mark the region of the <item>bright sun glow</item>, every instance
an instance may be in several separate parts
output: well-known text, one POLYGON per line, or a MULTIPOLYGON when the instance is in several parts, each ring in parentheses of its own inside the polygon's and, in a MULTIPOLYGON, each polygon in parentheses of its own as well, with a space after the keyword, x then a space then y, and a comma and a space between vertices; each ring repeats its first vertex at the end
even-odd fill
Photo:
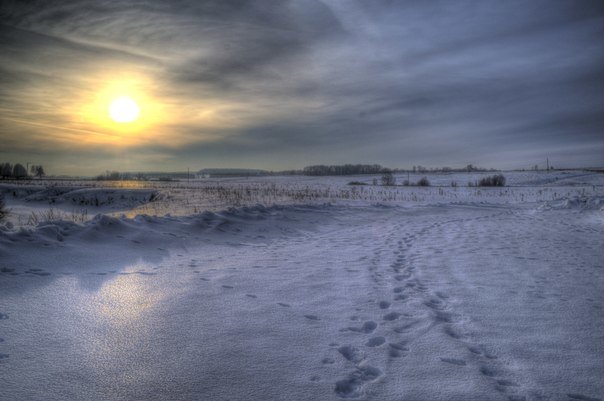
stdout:
POLYGON ((118 123, 128 123, 136 121, 138 118, 140 113, 140 109, 136 102, 132 98, 125 96, 116 99, 112 101, 109 107, 109 114, 112 120, 118 123))

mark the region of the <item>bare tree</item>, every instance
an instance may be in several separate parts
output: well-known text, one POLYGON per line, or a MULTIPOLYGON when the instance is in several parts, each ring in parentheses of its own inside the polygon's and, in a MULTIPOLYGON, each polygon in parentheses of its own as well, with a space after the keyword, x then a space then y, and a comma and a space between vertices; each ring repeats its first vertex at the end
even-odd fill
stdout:
POLYGON ((42 165, 31 166, 35 168, 33 172, 33 173, 36 177, 41 178, 46 175, 44 169, 42 165))
POLYGON ((382 175, 381 180, 382 185, 387 186, 394 186, 395 184, 395 178, 390 170, 385 170, 382 175))

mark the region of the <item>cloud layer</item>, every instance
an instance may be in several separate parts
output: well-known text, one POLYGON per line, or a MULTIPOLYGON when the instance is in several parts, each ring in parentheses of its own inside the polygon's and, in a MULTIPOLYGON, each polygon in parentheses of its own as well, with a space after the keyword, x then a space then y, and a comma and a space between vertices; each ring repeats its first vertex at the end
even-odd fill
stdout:
POLYGON ((418 164, 435 166, 475 164, 497 167, 528 167, 549 157, 561 166, 603 165, 604 142, 604 7, 601 2, 531 1, 463 1, 421 2, 316 0, 264 1, 99 1, 75 1, 3 2, 0 9, 0 160, 45 162, 54 172, 92 174, 106 169, 163 170, 217 166, 242 166, 275 169, 293 168, 315 163, 376 162, 395 167, 418 164), (147 99, 147 113, 156 116, 138 133, 125 136, 91 118, 90 105, 108 85, 129 81, 147 99))

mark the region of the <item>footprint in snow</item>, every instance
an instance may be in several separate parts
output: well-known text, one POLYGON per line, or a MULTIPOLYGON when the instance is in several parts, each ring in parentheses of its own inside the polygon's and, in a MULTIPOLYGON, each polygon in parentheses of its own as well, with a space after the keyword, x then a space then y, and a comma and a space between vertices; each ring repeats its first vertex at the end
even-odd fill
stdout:
POLYGON ((388 321, 392 321, 398 319, 402 314, 398 312, 391 312, 383 316, 383 319, 388 321))
POLYGON ((587 401, 604 401, 600 398, 586 396, 578 393, 568 393, 567 395, 570 399, 574 400, 587 401))
POLYGON ((341 398, 359 398, 363 396, 363 388, 366 383, 377 380, 382 374, 380 369, 367 365, 360 367, 350 374, 348 378, 337 381, 334 390, 337 396, 341 398))
POLYGON ((223 288, 228 289, 232 289, 235 287, 228 285, 222 285, 223 288))
POLYGON ((450 312, 446 312, 440 311, 437 310, 435 313, 434 318, 437 322, 450 323, 455 323, 457 319, 456 315, 450 312))
POLYGON ((441 361, 446 363, 461 366, 466 366, 466 362, 463 360, 455 358, 440 358, 441 361))
POLYGON ((348 331, 350 331, 360 333, 360 332, 369 334, 373 332, 377 327, 377 323, 376 323, 372 321, 367 321, 360 327, 349 327, 341 329, 339 330, 343 332, 348 331))
POLYGON ((463 334, 462 334, 452 327, 450 326, 446 326, 444 329, 445 334, 446 334, 452 338, 456 339, 460 339, 464 337, 463 334))
POLYGON ((25 271, 25 273, 27 273, 39 276, 48 276, 52 274, 41 269, 37 268, 32 268, 30 269, 25 271))
POLYGON ((410 350, 409 349, 406 345, 406 342, 402 341, 404 342, 394 343, 389 343, 389 356, 394 357, 400 357, 404 354, 402 353, 410 350))
POLYGON ((380 309, 388 309, 391 305, 391 303, 387 301, 382 301, 378 303, 380 304, 379 305, 380 309))
POLYGON ((497 374, 496 373, 495 369, 486 365, 484 365, 479 368, 480 373, 485 376, 489 377, 493 377, 497 374))
POLYGON ((345 345, 338 348, 338 352, 347 360, 354 363, 358 363, 365 359, 365 355, 361 350, 356 347, 349 345, 345 345))
POLYGON ((257 298, 257 296, 253 294, 246 294, 247 297, 252 298, 257 298))
POLYGON ((279 306, 286 307, 291 307, 291 305, 286 303, 279 302, 277 303, 279 306))
POLYGON ((320 320, 320 318, 316 315, 309 314, 305 314, 304 317, 310 320, 320 320))
POLYGON ((441 310, 444 308, 444 304, 443 301, 437 298, 432 298, 425 302, 424 301, 424 305, 434 310, 441 310))
POLYGON ((384 344, 386 340, 385 339, 385 338, 380 336, 378 337, 374 337, 368 340, 365 345, 368 347, 378 347, 384 344))
POLYGON ((509 386, 518 386, 515 382, 508 380, 497 380, 497 384, 500 386, 508 387, 509 386))

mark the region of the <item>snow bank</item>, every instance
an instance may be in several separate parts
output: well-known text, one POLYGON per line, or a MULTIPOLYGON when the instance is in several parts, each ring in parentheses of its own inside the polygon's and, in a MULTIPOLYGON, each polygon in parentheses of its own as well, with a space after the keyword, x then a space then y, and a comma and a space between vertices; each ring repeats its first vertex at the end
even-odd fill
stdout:
POLYGON ((0 225, 0 246, 20 242, 26 242, 28 246, 43 244, 48 246, 48 242, 62 242, 69 237, 74 241, 79 240, 86 241, 111 240, 129 238, 140 238, 134 242, 154 241, 168 237, 177 238, 182 238, 203 232, 232 233, 239 232, 251 225, 256 225, 256 229, 268 232, 280 229, 275 225, 258 225, 259 221, 276 220, 291 221, 291 213, 298 213, 315 212, 327 206, 276 206, 267 207, 260 205, 251 207, 232 208, 219 212, 213 212, 207 211, 197 215, 173 217, 169 215, 160 217, 145 215, 138 215, 132 218, 124 216, 116 217, 103 214, 98 214, 90 220, 80 224, 62 220, 41 222, 34 227, 18 227, 9 222, 0 225))

